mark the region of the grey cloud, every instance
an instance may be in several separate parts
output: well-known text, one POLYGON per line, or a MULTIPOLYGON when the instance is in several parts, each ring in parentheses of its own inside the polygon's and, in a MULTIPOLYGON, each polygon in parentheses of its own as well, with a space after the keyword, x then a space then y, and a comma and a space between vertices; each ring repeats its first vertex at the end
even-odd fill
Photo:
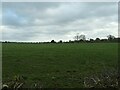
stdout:
POLYGON ((114 14, 115 14, 116 10, 117 10, 115 6, 114 8, 115 3, 88 3, 90 4, 86 3, 39 3, 33 2, 35 3, 3 3, 3 24, 21 25, 25 26, 28 25, 48 25, 48 23, 51 24, 63 24, 74 21, 78 19, 96 18, 101 17, 110 16, 114 14), (15 15, 19 17, 17 18, 21 18, 21 20, 20 19, 15 21, 14 19, 16 19, 15 17, 11 17, 11 19, 8 19, 4 13, 6 14, 7 11, 5 10, 8 10, 11 9, 12 13, 17 14, 15 15), (36 23, 36 20, 38 20, 40 21, 36 23), (9 23, 9 22, 13 22, 14 23, 9 23), (22 22, 22 20, 23 20, 25 21, 22 22), (11 20, 12 18, 13 20, 13 21, 11 20))
POLYGON ((13 3, 9 3, 5 2, 7 3, 3 3, 3 24, 5 27, 3 31, 3 39, 6 40, 28 41, 44 41, 53 39, 58 40, 62 39, 65 40, 73 39, 73 36, 77 33, 85 33, 87 37, 91 37, 93 38, 98 36, 99 37, 103 37, 109 33, 110 34, 118 35, 117 34, 117 3, 94 3, 96 2, 88 3, 40 3, 42 2, 36 3, 18 3, 11 2, 13 3), (102 33, 104 30, 104 34, 102 33), (114 32, 113 30, 114 28, 114 32))

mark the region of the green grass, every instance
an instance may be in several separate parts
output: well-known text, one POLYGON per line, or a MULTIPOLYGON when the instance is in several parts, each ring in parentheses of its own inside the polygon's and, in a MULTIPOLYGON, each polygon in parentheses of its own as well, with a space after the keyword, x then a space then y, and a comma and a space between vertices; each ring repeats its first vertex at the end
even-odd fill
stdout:
POLYGON ((84 77, 91 75, 95 73, 99 73, 105 69, 115 69, 117 68, 118 56, 118 44, 116 43, 85 43, 77 44, 79 43, 67 44, 12 44, 8 43, 6 44, 4 43, 2 47, 3 49, 3 56, 2 60, 3 66, 3 82, 5 82, 10 79, 14 77, 16 75, 18 75, 26 77, 26 87, 32 87, 32 84, 36 82, 40 84, 43 87, 63 87, 63 88, 67 87, 71 88, 72 87, 84 87, 83 82, 84 77))

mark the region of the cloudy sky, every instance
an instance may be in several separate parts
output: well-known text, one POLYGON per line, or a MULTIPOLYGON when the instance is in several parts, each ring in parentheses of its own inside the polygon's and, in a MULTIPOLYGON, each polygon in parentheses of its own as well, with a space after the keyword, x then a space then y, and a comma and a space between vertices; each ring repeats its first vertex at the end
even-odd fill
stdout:
POLYGON ((75 2, 77 3, 69 2, 65 2, 67 3, 61 2, 13 2, 3 2, 2 7, 2 30, 3 40, 16 41, 37 41, 41 42, 46 41, 50 41, 54 39, 56 41, 62 40, 64 41, 73 40, 73 38, 77 33, 86 35, 86 39, 99 37, 100 38, 106 38, 106 36, 110 34, 116 36, 117 38, 118 34, 118 7, 118 3, 112 2, 84 2, 86 3, 80 2, 75 2))

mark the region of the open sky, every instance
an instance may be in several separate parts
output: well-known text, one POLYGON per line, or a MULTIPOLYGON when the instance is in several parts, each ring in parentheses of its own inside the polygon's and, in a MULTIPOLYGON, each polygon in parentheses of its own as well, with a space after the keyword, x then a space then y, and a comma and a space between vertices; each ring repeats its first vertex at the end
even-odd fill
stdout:
POLYGON ((92 38, 94 39, 98 37, 101 38, 106 38, 106 36, 110 34, 115 36, 116 38, 118 35, 118 3, 116 2, 67 2, 19 2, 3 2, 2 5, 2 30, 3 40, 14 41, 37 41, 39 42, 50 41, 54 39, 55 41, 64 40, 62 41, 74 40, 73 38, 77 33, 86 35, 86 39, 92 38))

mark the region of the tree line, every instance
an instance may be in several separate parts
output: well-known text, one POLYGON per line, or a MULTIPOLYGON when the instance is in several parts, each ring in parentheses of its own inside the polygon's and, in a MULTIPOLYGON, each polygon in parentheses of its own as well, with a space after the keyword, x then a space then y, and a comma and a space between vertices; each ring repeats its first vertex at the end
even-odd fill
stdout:
POLYGON ((0 41, 0 43, 34 43, 38 44, 43 43, 86 43, 84 42, 88 43, 86 42, 91 43, 95 43, 106 42, 104 43, 108 42, 112 42, 116 43, 120 42, 120 38, 116 38, 116 37, 112 35, 108 35, 107 38, 108 39, 104 39, 96 38, 95 40, 93 39, 86 40, 86 36, 82 34, 83 35, 79 35, 79 33, 78 33, 72 38, 74 38, 73 42, 72 40, 67 41, 63 41, 61 40, 57 42, 54 40, 49 41, 51 42, 18 42, 4 41, 0 41))

